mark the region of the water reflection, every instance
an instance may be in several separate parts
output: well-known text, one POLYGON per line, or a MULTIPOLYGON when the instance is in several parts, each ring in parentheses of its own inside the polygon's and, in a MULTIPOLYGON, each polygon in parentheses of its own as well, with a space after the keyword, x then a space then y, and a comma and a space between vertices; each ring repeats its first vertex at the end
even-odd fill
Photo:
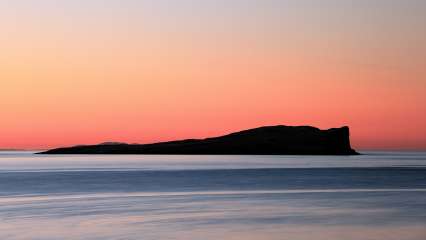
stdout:
POLYGON ((243 192, 197 192, 181 194, 173 193, 92 194, 73 196, 18 196, 0 199, 0 239, 166 239, 313 239, 379 239, 424 239, 426 235, 426 191, 421 189, 413 189, 402 192, 395 189, 382 190, 378 192, 371 190, 344 191, 281 191, 243 192))
POLYGON ((426 240, 426 155, 422 153, 376 153, 366 156, 343 157, 277 156, 50 156, 44 157, 23 153, 9 153, 0 155, 0 239, 29 240, 85 239, 90 240, 150 240, 167 239, 190 240, 239 240, 270 239, 309 240, 313 239, 326 240, 426 240))

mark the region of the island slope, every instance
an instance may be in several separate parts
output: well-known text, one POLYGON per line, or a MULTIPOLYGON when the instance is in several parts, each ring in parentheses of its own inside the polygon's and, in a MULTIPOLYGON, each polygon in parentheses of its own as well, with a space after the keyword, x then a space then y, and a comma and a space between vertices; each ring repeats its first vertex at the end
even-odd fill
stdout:
POLYGON ((352 155, 359 154, 350 147, 349 127, 335 128, 325 130, 321 130, 317 128, 308 126, 281 126, 269 126, 246 130, 229 134, 224 136, 202 139, 195 139, 147 144, 130 144, 120 143, 93 145, 87 145, 53 149, 39 154, 223 154, 260 155, 352 155))

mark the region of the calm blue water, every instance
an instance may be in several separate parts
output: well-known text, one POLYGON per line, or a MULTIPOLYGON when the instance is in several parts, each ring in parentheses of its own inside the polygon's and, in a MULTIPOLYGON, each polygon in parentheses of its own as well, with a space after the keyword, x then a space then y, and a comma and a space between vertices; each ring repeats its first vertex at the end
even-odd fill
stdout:
POLYGON ((186 239, 289 239, 293 240, 322 239, 326 240, 357 239, 405 239, 426 240, 426 152, 368 152, 360 156, 177 156, 105 155, 49 156, 35 155, 30 152, 0 152, 0 239, 186 239))

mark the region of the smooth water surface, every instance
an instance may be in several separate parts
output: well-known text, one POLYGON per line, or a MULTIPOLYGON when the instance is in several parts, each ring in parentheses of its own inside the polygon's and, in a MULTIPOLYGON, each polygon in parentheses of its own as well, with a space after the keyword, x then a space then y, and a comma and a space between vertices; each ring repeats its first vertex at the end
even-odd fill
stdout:
POLYGON ((316 239, 323 240, 360 239, 398 240, 405 239, 426 240, 426 152, 369 152, 359 156, 230 156, 104 155, 63 155, 53 156, 35 155, 30 152, 0 152, 0 239, 90 239, 189 239, 285 239, 298 240, 316 239))

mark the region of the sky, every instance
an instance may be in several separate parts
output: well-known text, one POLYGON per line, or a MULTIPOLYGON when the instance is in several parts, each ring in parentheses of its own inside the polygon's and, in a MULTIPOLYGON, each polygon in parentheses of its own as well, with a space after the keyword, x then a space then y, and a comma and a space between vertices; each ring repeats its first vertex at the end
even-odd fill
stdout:
POLYGON ((186 138, 202 138, 265 125, 312 125, 323 129, 348 125, 351 129, 352 146, 358 149, 426 149, 426 1, 420 0, 261 0, 72 0, 0 0, 0 148, 41 149, 80 144, 93 144, 108 141, 135 143, 145 143, 186 138))

